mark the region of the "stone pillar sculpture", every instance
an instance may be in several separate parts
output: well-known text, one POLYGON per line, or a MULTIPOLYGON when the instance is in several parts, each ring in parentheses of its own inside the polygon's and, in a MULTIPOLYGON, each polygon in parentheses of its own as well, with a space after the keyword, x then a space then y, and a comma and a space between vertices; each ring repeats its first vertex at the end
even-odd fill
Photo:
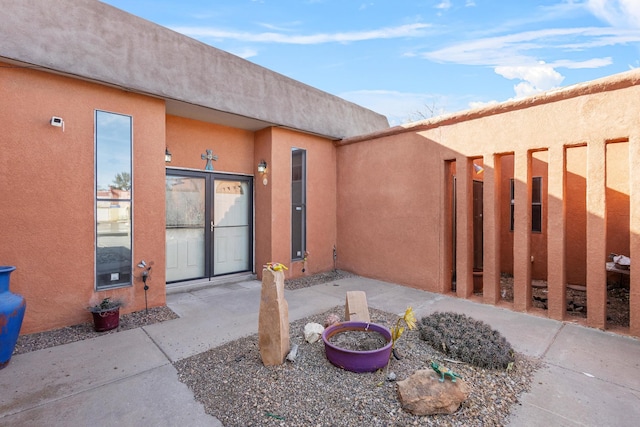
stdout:
POLYGON ((288 305, 284 297, 284 275, 283 271, 274 271, 269 268, 263 268, 261 298, 259 316, 259 350, 264 365, 269 366, 282 364, 290 349, 288 305))

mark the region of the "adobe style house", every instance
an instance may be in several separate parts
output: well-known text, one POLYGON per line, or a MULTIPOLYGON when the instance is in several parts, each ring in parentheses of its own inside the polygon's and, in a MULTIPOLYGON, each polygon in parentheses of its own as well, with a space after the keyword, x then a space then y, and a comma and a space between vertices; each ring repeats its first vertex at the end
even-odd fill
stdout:
POLYGON ((640 91, 640 72, 634 71, 521 100, 406 125, 363 136, 346 138, 338 142, 338 239, 341 267, 357 273, 439 293, 455 292, 458 297, 478 299, 488 304, 503 304, 517 311, 539 312, 532 307, 532 279, 547 281, 548 309, 541 314, 560 320, 567 319, 567 285, 586 289, 588 326, 607 329, 607 283, 629 280, 630 334, 640 336, 640 284, 632 262, 630 274, 606 271, 610 253, 630 255, 631 260, 640 257, 640 107, 637 102, 640 91), (514 275, 514 302, 506 305, 501 297, 500 275, 514 275), (482 270, 482 296, 474 295, 474 270, 482 270))
MULTIPOLYGON (((606 271, 609 253, 621 253, 640 260, 640 174, 633 166, 640 164, 640 72, 634 71, 520 100, 391 128, 383 116, 94 0, 60 0, 55 9, 38 0, 0 0, 0 124, 0 187, 2 191, 0 265, 16 265, 10 289, 25 296, 28 308, 21 333, 30 333, 88 321, 87 305, 106 297, 125 299, 128 313, 145 307, 141 262, 150 267, 148 306, 164 305, 167 292, 261 275, 261 266, 270 260, 285 263, 291 278, 337 268, 425 290, 479 300, 562 320, 567 318, 567 284, 579 287, 587 294, 587 324, 604 330, 607 326, 607 282, 617 281, 619 274, 606 271), (532 307, 532 279, 547 282, 549 309, 542 311, 532 307), (513 274, 513 303, 501 297, 500 278, 513 274)), ((629 287, 630 335, 640 336, 640 280, 633 263, 623 282, 629 287)))

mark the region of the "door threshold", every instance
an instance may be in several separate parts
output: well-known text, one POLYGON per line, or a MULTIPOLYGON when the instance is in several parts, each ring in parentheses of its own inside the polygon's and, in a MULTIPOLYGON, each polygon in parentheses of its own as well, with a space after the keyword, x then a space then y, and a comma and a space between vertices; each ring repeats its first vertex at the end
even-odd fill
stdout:
POLYGON ((231 274, 210 279, 199 279, 174 283, 168 284, 166 286, 166 295, 188 292, 209 288, 210 287, 247 281, 256 280, 257 278, 256 274, 248 272, 231 274))

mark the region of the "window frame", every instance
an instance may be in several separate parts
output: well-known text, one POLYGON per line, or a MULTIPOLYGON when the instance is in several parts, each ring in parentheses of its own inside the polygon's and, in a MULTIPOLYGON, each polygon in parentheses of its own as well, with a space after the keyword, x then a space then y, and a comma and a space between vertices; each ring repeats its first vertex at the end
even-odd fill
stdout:
POLYGON ((307 230, 306 223, 307 176, 306 163, 307 165, 307 150, 299 148, 293 147, 291 157, 291 257, 292 261, 303 260, 306 249, 306 234, 307 230), (300 227, 299 231, 295 229, 296 222, 294 219, 294 211, 301 210, 300 227), (300 156, 300 179, 296 181, 295 156, 300 156), (299 189, 299 203, 296 203, 296 182, 300 182, 299 189), (296 250, 299 246, 300 250, 296 250))
MULTIPOLYGON (((100 291, 133 286, 133 233, 134 229, 133 218, 133 211, 134 207, 133 200, 134 189, 133 168, 133 116, 125 114, 96 109, 94 113, 94 242, 95 246, 94 253, 94 291, 100 291), (123 170, 117 173, 114 177, 123 172, 128 172, 130 180, 129 190, 121 193, 111 190, 112 197, 102 196, 98 193, 105 190, 99 188, 101 168, 100 161, 101 142, 100 125, 100 117, 104 115, 124 117, 128 119, 128 158, 127 165, 129 170, 123 170), (121 204, 129 206, 123 210, 126 215, 125 231, 128 225, 128 259, 118 267, 118 271, 111 274, 118 273, 118 278, 111 280, 107 283, 99 278, 100 273, 98 252, 100 247, 99 221, 101 216, 99 212, 100 205, 105 203, 115 206, 121 204), (123 278, 120 273, 123 273, 123 267, 127 269, 123 278)), ((119 219, 123 212, 118 212, 119 219)))
MULTIPOLYGON (((543 178, 540 176, 532 177, 531 225, 531 233, 542 233, 543 225, 543 178), (535 192, 536 186, 537 188, 537 192, 535 192)), ((514 232, 515 202, 515 183, 514 178, 510 178, 510 231, 514 232)))

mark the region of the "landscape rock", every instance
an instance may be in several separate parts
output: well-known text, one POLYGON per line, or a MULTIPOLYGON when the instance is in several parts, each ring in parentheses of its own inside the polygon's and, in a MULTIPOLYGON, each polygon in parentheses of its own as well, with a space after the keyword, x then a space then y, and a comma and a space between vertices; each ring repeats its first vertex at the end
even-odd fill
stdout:
POLYGON ((345 312, 345 319, 348 321, 358 321, 368 323, 370 322, 370 318, 365 291, 350 291, 346 293, 345 312))
POLYGON ((453 414, 459 407, 468 397, 469 393, 469 388, 463 379, 459 379, 454 383, 448 379, 443 382, 439 382, 440 376, 431 370, 422 369, 417 371, 408 378, 397 383, 397 390, 401 406, 407 411, 415 415, 453 414))
POLYGON ((286 357, 286 360, 293 362, 295 362, 296 356, 297 358, 298 348, 299 348, 298 344, 293 344, 290 351, 286 357))
POLYGON ((281 271, 274 271, 270 269, 263 269, 263 273, 260 305, 258 330, 259 334, 259 347, 260 355, 264 365, 268 366, 279 365, 283 363, 290 349, 288 307, 287 302, 284 297, 284 273, 281 271))
POLYGON ((324 327, 318 323, 307 323, 304 328, 304 332, 305 340, 309 343, 314 343, 320 340, 321 335, 324 331, 324 327))
POLYGON ((341 321, 340 317, 336 314, 334 313, 330 313, 325 319, 324 324, 324 328, 328 328, 328 327, 338 323, 341 321))

